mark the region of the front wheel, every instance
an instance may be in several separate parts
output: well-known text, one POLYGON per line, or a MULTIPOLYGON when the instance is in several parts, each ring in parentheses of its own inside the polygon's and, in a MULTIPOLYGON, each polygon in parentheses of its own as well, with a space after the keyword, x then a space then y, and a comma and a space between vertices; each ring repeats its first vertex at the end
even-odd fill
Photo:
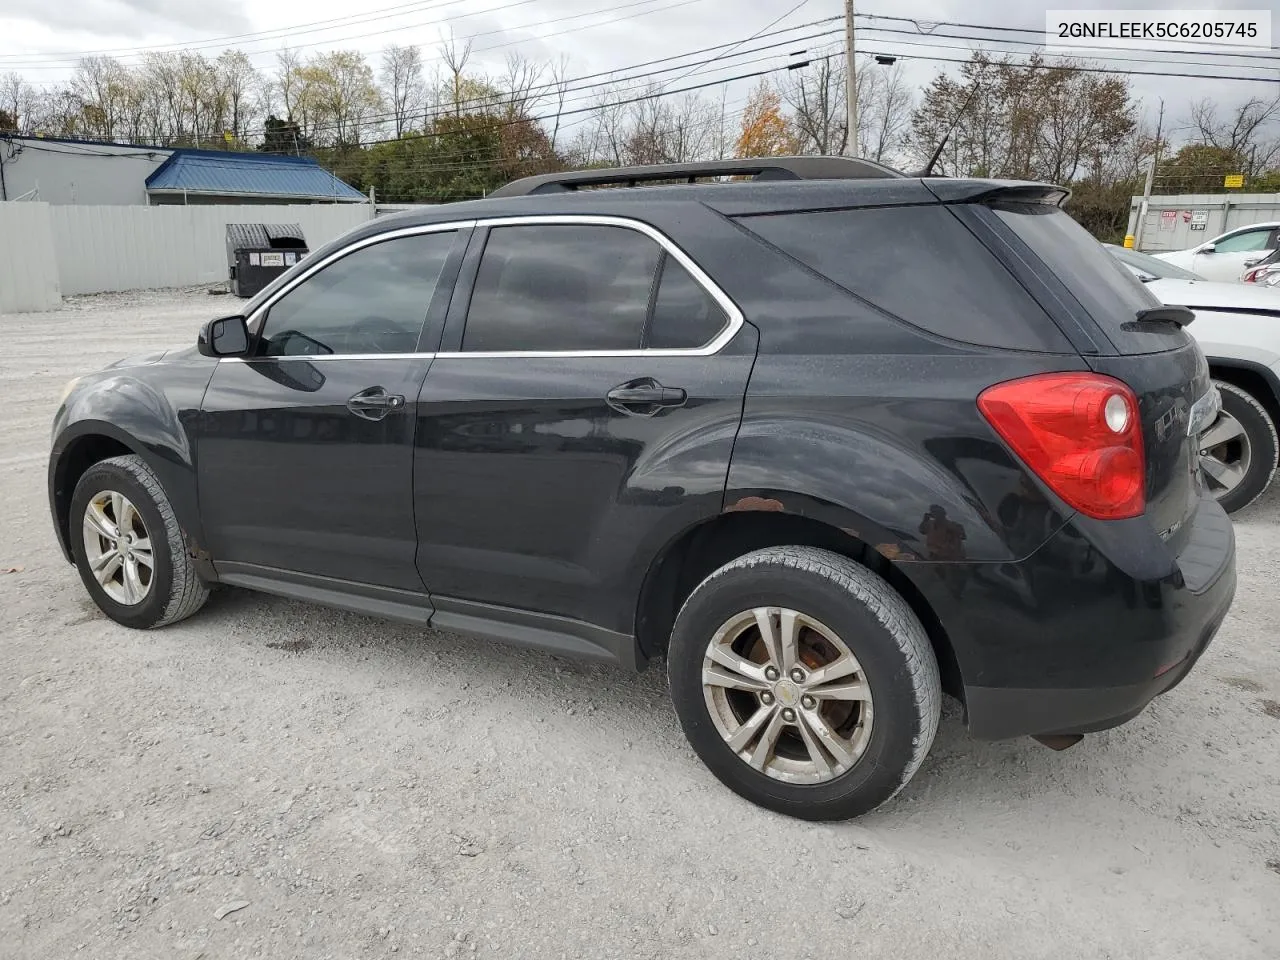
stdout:
POLYGON ((779 547, 750 553, 713 572, 689 597, 675 622, 668 657, 669 678, 677 714, 691 745, 714 774, 731 789, 752 802, 787 815, 814 820, 840 820, 860 815, 891 799, 915 774, 933 742, 940 714, 940 680, 937 662, 924 628, 901 596, 878 575, 841 555, 806 547, 779 547))
POLYGON ((1280 446, 1275 425, 1267 410, 1248 392, 1230 383, 1214 381, 1222 399, 1222 410, 1218 418, 1200 437, 1200 460, 1210 491, 1228 513, 1237 512, 1257 499, 1269 486, 1280 459, 1280 446))
POLYGON ((70 535, 73 556, 86 589, 102 611, 121 625, 142 629, 163 626, 193 615, 208 598, 208 587, 197 575, 171 504, 154 472, 141 457, 130 455, 105 460, 90 467, 77 483, 71 502, 70 535))

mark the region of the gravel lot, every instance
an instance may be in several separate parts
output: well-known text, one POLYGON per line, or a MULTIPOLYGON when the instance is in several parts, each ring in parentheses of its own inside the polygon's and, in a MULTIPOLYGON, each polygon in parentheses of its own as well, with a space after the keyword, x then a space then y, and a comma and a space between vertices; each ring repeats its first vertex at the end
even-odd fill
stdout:
POLYGON ((64 381, 123 355, 192 341, 200 321, 235 305, 195 290, 78 298, 55 313, 0 317, 0 623, 0 839, 0 955, 38 958, 423 957, 919 957, 931 953, 992 958, 1276 958, 1280 940, 1280 495, 1273 493, 1238 519, 1240 591, 1229 622, 1190 679, 1132 723, 1058 755, 1028 740, 995 744, 970 741, 950 703, 931 756, 904 795, 883 810, 849 825, 805 825, 751 807, 714 782, 683 742, 659 669, 640 676, 227 589, 194 619, 157 633, 130 632, 99 615, 54 544, 44 492, 49 423, 64 381))

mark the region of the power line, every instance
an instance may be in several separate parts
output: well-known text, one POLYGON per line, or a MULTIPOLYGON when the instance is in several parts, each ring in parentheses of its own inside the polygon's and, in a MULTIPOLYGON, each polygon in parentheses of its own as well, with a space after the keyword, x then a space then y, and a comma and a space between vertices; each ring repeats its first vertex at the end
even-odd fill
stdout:
MULTIPOLYGON (((1030 34, 1045 37, 1045 31, 1039 29, 945 21, 927 21, 914 18, 867 13, 855 14, 860 19, 871 19, 914 24, 917 34, 924 36, 934 35, 933 30, 940 26, 964 29, 974 29, 993 32, 1030 34), (929 28, 925 29, 924 24, 930 24, 929 28)), ((1276 54, 1216 51, 1211 54, 1205 50, 1206 55, 1265 60, 1272 61, 1280 59, 1276 54)), ((1149 49, 1145 52, 1181 54, 1200 52, 1195 50, 1162 48, 1163 49, 1149 49)), ((1111 45, 1089 48, 1108 50, 1132 51, 1137 48, 1111 45)))
POLYGON ((416 8, 432 8, 457 4, 461 0, 414 0, 414 2, 323 20, 237 35, 207 38, 186 42, 178 42, 135 47, 104 48, 95 50, 0 54, 0 61, 8 65, 10 61, 27 61, 37 63, 56 61, 74 61, 84 57, 102 55, 107 56, 200 49, 223 45, 229 41, 248 40, 252 38, 282 39, 275 34, 282 34, 286 37, 316 31, 305 29, 328 24, 344 26, 418 12, 416 8), (395 14, 387 13, 396 10, 408 12, 395 14), (387 14, 389 16, 372 16, 375 14, 387 14))
MULTIPOLYGON (((660 2, 660 0, 632 0, 630 2, 610 7, 538 21, 482 31, 458 39, 467 40, 524 29, 535 28, 660 2)), ((543 40, 553 36, 559 36, 698 3, 705 0, 679 0, 673 3, 621 17, 554 32, 547 35, 495 44, 472 51, 477 53, 526 42, 530 39, 543 40)), ((367 33, 343 36, 342 42, 401 32, 408 30, 449 23, 536 2, 536 0, 514 0, 505 5, 455 17, 397 26, 367 33)), ((292 45, 288 49, 301 49, 331 44, 333 40, 319 40, 292 45)), ((66 62, 52 65, 25 66, 26 70, 67 70, 66 62)), ((251 51, 245 55, 251 58, 275 55, 275 51, 251 51)), ((209 47, 192 49, 205 49, 218 46, 214 44, 209 47)), ((5 64, 9 67, 22 64, 5 64)))
POLYGON ((795 13, 809 2, 809 0, 800 0, 797 4, 783 14, 761 28, 751 35, 732 46, 726 51, 695 67, 687 73, 671 81, 673 83, 678 83, 699 72, 705 67, 732 53, 742 45, 755 39, 795 13))
MULTIPOLYGON (((1156 76, 1193 79, 1275 83, 1276 79, 1272 77, 1246 77, 1231 75, 1158 71, 1096 67, 1071 64, 1065 68, 1078 72, 1115 75, 1138 76, 1156 76)), ((899 54, 900 57, 927 61, 960 63, 964 64, 972 62, 972 57, 964 58, 944 57, 933 55, 899 54)), ((888 41, 896 46, 920 47, 947 50, 959 50, 955 45, 935 44, 902 40, 888 41)), ((1036 69, 1045 70, 1064 69, 1062 64, 1015 62, 1010 65, 1023 69, 1036 69)))
MULTIPOLYGON (((576 93, 603 88, 614 88, 619 84, 683 69, 690 65, 683 63, 641 73, 627 73, 639 68, 676 60, 684 60, 731 44, 721 44, 701 49, 574 78, 565 81, 564 93, 576 93), (599 82, 585 83, 598 78, 605 78, 599 82)), ((476 107, 501 106, 511 103, 511 98, 498 94, 494 96, 480 96, 468 98, 430 112, 422 111, 415 114, 413 119, 437 119, 476 107)), ((725 64, 721 69, 737 68, 771 59, 778 55, 767 56, 748 61, 737 60, 742 56, 776 49, 831 36, 837 31, 825 30, 760 46, 734 53, 731 58, 738 62, 725 64)), ((523 99, 527 102, 534 102, 561 92, 558 83, 553 82, 533 86, 523 99)), ((394 122, 397 115, 393 112, 378 114, 356 121, 356 126, 365 127, 394 122)), ((776 31, 772 37, 824 23, 837 17, 776 31)), ((336 125, 330 122, 316 125, 308 128, 311 133, 334 130, 336 125)), ((243 136, 255 136, 265 133, 265 127, 256 127, 244 132, 243 136)), ((586 97, 576 97, 565 102, 582 102, 586 97)))
MULTIPOLYGON (((1208 63, 1202 60, 1186 60, 1163 57, 1155 59, 1079 53, 1053 53, 1045 55, 1052 60, 1080 60, 1090 62, 1117 62, 1156 65, 1169 65, 1206 66, 1222 69, 1249 69, 1252 65, 1208 63)), ((932 39, 954 39, 986 44, 999 44, 1042 47, 1042 42, 1012 38, 992 38, 969 35, 932 32, 924 35, 932 39)), ((882 33, 921 36, 917 31, 870 26, 863 28, 862 33, 882 33)), ((965 49, 957 45, 948 45, 938 44, 939 48, 965 49)), ((1025 51, 991 51, 998 53, 1025 53, 1025 51)), ((1135 54, 1149 51, 1131 49, 1135 54)))

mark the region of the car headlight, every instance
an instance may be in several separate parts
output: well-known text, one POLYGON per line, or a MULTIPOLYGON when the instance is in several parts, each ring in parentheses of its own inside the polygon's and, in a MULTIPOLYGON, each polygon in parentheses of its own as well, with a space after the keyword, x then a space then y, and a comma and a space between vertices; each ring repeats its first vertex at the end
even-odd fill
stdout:
POLYGON ((59 400, 59 406, 63 405, 80 380, 82 378, 78 377, 69 381, 64 387, 59 400))

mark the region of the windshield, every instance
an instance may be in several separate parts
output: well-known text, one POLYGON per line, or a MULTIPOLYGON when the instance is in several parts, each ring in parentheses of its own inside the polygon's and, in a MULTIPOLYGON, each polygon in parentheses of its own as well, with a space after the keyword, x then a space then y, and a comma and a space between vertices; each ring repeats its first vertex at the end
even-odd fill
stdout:
POLYGON ((1204 278, 1188 270, 1183 269, 1155 257, 1130 249, 1108 244, 1104 244, 1108 251, 1125 265, 1136 272, 1149 275, 1158 279, 1203 280, 1204 278))

